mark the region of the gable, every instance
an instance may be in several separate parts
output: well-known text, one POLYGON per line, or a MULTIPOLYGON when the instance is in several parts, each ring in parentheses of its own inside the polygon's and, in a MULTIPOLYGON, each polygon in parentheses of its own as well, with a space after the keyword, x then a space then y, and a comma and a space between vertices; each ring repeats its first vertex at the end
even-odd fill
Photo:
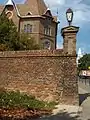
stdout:
POLYGON ((50 9, 47 9, 45 13, 43 15, 45 16, 52 17, 52 13, 51 13, 50 9))
POLYGON ((14 23, 17 27, 18 28, 19 19, 17 15, 17 12, 14 6, 6 6, 2 5, 4 6, 0 6, 0 14, 6 14, 6 16, 10 19, 12 19, 14 23))
POLYGON ((23 4, 21 4, 17 5, 17 7, 19 11, 22 16, 26 16, 29 11, 32 13, 32 16, 37 15, 42 15, 47 9, 47 8, 43 0, 25 0, 27 1, 23 4))

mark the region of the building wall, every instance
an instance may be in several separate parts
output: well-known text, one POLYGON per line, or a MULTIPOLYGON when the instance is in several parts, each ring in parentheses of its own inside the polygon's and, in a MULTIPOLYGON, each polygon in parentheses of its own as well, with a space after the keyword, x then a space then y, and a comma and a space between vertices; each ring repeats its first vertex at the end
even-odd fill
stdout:
POLYGON ((47 21, 44 19, 40 19, 40 25, 39 29, 40 33, 40 38, 42 45, 47 39, 49 41, 51 45, 51 49, 55 49, 55 47, 56 41, 55 43, 56 39, 56 35, 57 31, 56 27, 56 23, 52 21, 51 22, 50 24, 47 24, 47 21), (51 35, 47 35, 44 33, 44 29, 46 25, 47 26, 51 29, 51 35))
POLYGON ((38 45, 39 41, 39 20, 35 19, 29 19, 31 18, 27 19, 20 19, 20 32, 24 32, 24 25, 30 24, 31 26, 32 24, 32 33, 29 34, 35 39, 35 40, 38 45))
POLYGON ((31 5, 32 7, 34 3, 34 6, 37 2, 36 8, 35 6, 31 11, 32 14, 31 15, 27 15, 30 10, 29 6, 27 6, 31 3, 18 5, 17 6, 16 4, 17 8, 16 10, 15 7, 16 6, 10 5, 5 6, 5 9, 4 10, 6 14, 8 10, 8 12, 13 14, 11 18, 10 15, 7 14, 8 19, 12 19, 16 26, 18 31, 21 32, 24 30, 24 25, 31 24, 33 27, 32 33, 30 33, 31 36, 35 38, 37 44, 38 44, 42 43, 43 39, 47 39, 49 40, 51 45, 51 49, 55 49, 56 44, 55 40, 56 42, 56 28, 57 22, 50 13, 52 12, 48 11, 47 12, 46 14, 45 11, 47 10, 47 6, 46 8, 44 2, 40 1, 34 1, 30 2, 33 4, 31 5), (45 35, 44 32, 44 27, 47 23, 51 29, 51 35, 45 35), (50 25, 49 25, 48 20, 51 19, 51 21, 50 25), (37 15, 36 16, 36 11, 39 14, 37 15), (38 4, 39 6, 41 8, 38 8, 38 4))
POLYGON ((76 69, 76 64, 75 59, 76 61, 76 56, 72 56, 64 54, 63 51, 64 50, 46 50, 40 51, 20 51, 14 52, 16 51, 8 52, 0 52, 0 87, 3 87, 7 89, 8 90, 20 90, 21 92, 25 92, 32 95, 36 96, 38 99, 46 101, 57 101, 67 104, 78 104, 77 88, 76 69))
POLYGON ((32 33, 29 34, 33 37, 34 37, 37 44, 44 44, 42 43, 46 41, 43 40, 49 40, 51 45, 51 49, 55 49, 55 45, 56 41, 55 43, 56 39, 56 23, 52 22, 51 23, 49 26, 51 29, 51 35, 45 35, 44 31, 45 23, 47 24, 47 20, 46 22, 45 19, 35 18, 28 18, 24 19, 20 19, 20 32, 24 31, 24 25, 31 24, 33 26, 32 33))

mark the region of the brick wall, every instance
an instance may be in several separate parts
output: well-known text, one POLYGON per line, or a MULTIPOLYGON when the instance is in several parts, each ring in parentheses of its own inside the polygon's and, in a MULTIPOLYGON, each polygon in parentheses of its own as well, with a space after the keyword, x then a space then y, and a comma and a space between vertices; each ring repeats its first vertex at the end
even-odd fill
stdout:
POLYGON ((76 69, 76 56, 67 55, 63 53, 63 50, 41 50, 43 51, 37 50, 39 51, 22 51, 0 52, 0 86, 3 87, 4 87, 9 90, 20 90, 21 92, 25 92, 32 95, 36 96, 38 99, 46 101, 56 101, 63 102, 66 104, 77 104, 78 100, 77 95, 77 88, 76 69))

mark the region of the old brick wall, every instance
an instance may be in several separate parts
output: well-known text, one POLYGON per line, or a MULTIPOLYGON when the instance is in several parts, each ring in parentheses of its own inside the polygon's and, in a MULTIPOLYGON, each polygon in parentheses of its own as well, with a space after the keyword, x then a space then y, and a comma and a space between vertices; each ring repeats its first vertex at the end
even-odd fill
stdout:
POLYGON ((0 86, 3 87, 4 87, 9 90, 20 90, 21 92, 25 92, 32 95, 36 96, 38 99, 46 101, 56 101, 63 102, 67 104, 76 104, 78 103, 78 99, 77 94, 78 96, 77 88, 76 69, 76 56, 67 55, 63 53, 63 50, 41 50, 43 51, 37 50, 39 51, 20 51, 14 52, 16 51, 6 52, 0 52, 0 86))

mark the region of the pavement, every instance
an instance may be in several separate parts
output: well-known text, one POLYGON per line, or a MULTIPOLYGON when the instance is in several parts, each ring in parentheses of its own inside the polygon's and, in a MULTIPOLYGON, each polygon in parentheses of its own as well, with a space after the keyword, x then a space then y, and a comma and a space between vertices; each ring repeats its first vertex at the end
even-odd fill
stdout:
POLYGON ((58 108, 53 110, 53 115, 57 115, 55 114, 66 112, 67 113, 72 117, 74 117, 78 115, 78 113, 82 111, 82 107, 79 106, 67 105, 60 104, 60 105, 55 106, 58 108))
POLYGON ((79 106, 75 106, 75 105, 63 105, 63 104, 57 105, 57 109, 53 110, 53 115, 56 115, 62 113, 63 116, 63 120, 69 120, 70 119, 70 120, 79 120, 80 119, 80 113, 82 112, 82 107, 79 106), (68 115, 68 117, 67 118, 64 118, 64 116, 65 114, 63 114, 63 113, 66 113, 66 115, 68 115), (68 118, 68 119, 67 119, 68 118))
MULTIPOLYGON (((53 110, 53 114, 50 116, 44 116, 41 118, 36 119, 37 120, 90 120, 90 86, 88 85, 83 84, 85 83, 79 82, 79 91, 78 89, 79 93, 79 98, 80 106, 76 106, 66 105, 60 104, 55 107, 57 108, 53 110)), ((36 120, 34 119, 32 119, 32 120, 36 120)))
POLYGON ((79 88, 78 86, 79 98, 80 106, 76 106, 66 105, 58 105, 56 110, 53 111, 55 115, 62 113, 66 113, 70 116, 66 118, 64 118, 64 114, 62 118, 63 119, 60 118, 59 120, 69 120, 69 119, 72 120, 90 120, 90 85, 87 83, 86 85, 83 81, 83 84, 81 80, 78 84, 79 88))
POLYGON ((59 104, 61 105, 57 105, 56 107, 57 108, 53 110, 53 114, 50 116, 44 116, 41 118, 35 119, 31 119, 34 120, 82 120, 78 118, 80 118, 79 115, 79 114, 82 110, 82 108, 78 106, 65 105, 59 104))
POLYGON ((81 114, 80 115, 80 119, 83 120, 90 120, 90 87, 87 83, 85 86, 85 83, 79 82, 79 91, 80 99, 82 110, 81 114))
POLYGON ((90 97, 86 97, 88 98, 83 102, 81 106, 82 106, 82 110, 81 117, 82 120, 90 120, 90 97))

